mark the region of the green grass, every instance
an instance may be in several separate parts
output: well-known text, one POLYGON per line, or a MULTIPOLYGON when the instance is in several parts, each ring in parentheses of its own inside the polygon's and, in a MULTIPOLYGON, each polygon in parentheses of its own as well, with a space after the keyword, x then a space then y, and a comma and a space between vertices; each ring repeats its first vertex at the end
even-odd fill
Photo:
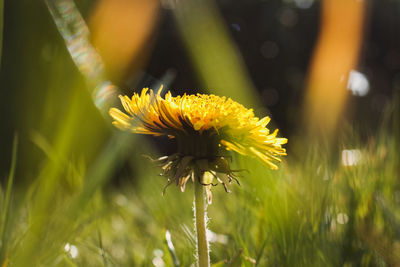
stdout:
MULTIPOLYGON (((279 171, 271 171, 256 161, 244 158, 234 158, 235 164, 250 171, 241 173, 241 186, 231 185, 232 193, 226 194, 222 186, 213 188, 213 203, 208 210, 210 230, 219 235, 220 242, 211 243, 211 259, 215 266, 391 266, 397 262, 399 255, 400 226, 398 205, 400 198, 398 139, 383 130, 380 135, 363 144, 354 139, 340 145, 344 148, 359 148, 362 153, 361 162, 355 166, 342 166, 339 150, 335 152, 325 150, 316 144, 301 153, 301 159, 290 157, 281 164, 279 171)), ((158 257, 168 266, 173 266, 173 257, 168 248, 165 237, 166 231, 170 231, 177 259, 182 266, 189 266, 195 262, 194 253, 192 201, 192 184, 183 194, 176 186, 170 186, 165 196, 160 196, 166 180, 158 175, 158 170, 140 154, 151 153, 142 142, 132 141, 123 151, 130 154, 128 162, 135 174, 134 180, 127 172, 122 186, 113 186, 107 181, 124 156, 116 153, 118 142, 107 145, 90 167, 83 162, 57 156, 57 149, 49 145, 47 153, 48 157, 35 182, 25 191, 21 188, 11 186, 15 165, 18 160, 14 148, 12 165, 8 187, 1 190, 2 220, 2 229, 5 229, 1 245, 2 258, 7 257, 10 266, 27 266, 33 262, 36 266, 151 266, 154 259, 158 257), (78 254, 74 259, 71 255, 71 246, 77 247, 78 254), (70 250, 66 251, 66 243, 70 250)), ((125 145, 130 137, 122 136, 115 138, 125 145)), ((43 147, 45 141, 35 137, 36 142, 43 147)))
MULTIPOLYGON (((14 118, 24 118, 25 131, 19 134, 21 141, 17 151, 17 141, 10 153, 11 162, 10 175, 4 178, 0 193, 1 221, 0 266, 128 266, 152 266, 159 261, 168 266, 192 266, 195 261, 195 250, 193 212, 193 186, 189 183, 185 193, 181 193, 178 187, 170 186, 165 196, 161 195, 166 182, 165 178, 158 176, 159 170, 141 155, 146 154, 156 157, 157 151, 142 137, 114 132, 108 136, 110 123, 102 121, 78 73, 65 67, 69 59, 64 47, 50 50, 49 78, 45 83, 34 76, 24 82, 20 94, 27 93, 20 103, 23 114, 14 118), (36 89, 46 87, 35 107, 41 111, 30 114, 26 107, 36 89), (35 148, 41 151, 39 168, 28 164, 33 158, 35 148), (166 240, 169 232, 174 248, 166 240), (22 177, 14 174, 30 174, 22 177), (41 114, 38 119, 33 114, 41 114)), ((216 266, 394 266, 400 261, 400 168, 398 118, 390 116, 399 114, 399 110, 386 112, 392 119, 385 119, 380 132, 362 143, 357 133, 342 133, 333 150, 320 143, 306 143, 301 137, 288 139, 293 149, 277 171, 271 171, 256 160, 240 157, 233 158, 234 169, 247 169, 240 176, 241 187, 233 183, 230 195, 220 186, 213 188, 213 204, 208 207, 209 229, 216 234, 216 241, 211 243, 211 262, 216 266), (342 166, 341 155, 342 149, 359 149, 363 155, 357 166, 342 166)), ((213 93, 226 93, 250 103, 257 99, 235 49, 221 25, 216 26, 211 35, 201 27, 204 21, 212 25, 222 23, 214 9, 203 7, 208 16, 194 16, 194 21, 186 23, 191 17, 176 13, 186 45, 202 80, 213 93), (198 36, 208 36, 208 43, 199 45, 198 36), (217 59, 217 72, 212 68, 213 56, 217 59)), ((26 69, 35 69, 37 64, 26 59, 26 69)))

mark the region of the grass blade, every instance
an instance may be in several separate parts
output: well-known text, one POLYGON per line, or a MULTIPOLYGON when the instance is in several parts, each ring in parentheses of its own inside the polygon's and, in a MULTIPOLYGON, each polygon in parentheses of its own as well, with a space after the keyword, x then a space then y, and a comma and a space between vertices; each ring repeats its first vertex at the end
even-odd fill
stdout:
POLYGON ((12 153, 11 166, 9 175, 8 180, 4 205, 2 214, 1 215, 1 223, 0 227, 1 241, 1 251, 0 258, 3 259, 6 253, 7 247, 7 241, 6 237, 7 229, 7 224, 9 220, 9 210, 11 198, 11 193, 12 193, 15 174, 16 164, 17 158, 18 140, 18 136, 16 133, 13 140, 12 153))
POLYGON ((179 267, 180 265, 180 263, 177 256, 175 252, 175 248, 173 244, 171 239, 171 235, 169 231, 167 230, 165 233, 165 242, 167 246, 175 267, 179 267))

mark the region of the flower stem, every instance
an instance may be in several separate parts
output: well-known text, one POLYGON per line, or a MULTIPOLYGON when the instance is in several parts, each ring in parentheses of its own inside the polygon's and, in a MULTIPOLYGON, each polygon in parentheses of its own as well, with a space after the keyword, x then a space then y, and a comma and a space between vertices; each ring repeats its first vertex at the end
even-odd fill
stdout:
POLYGON ((194 188, 195 210, 195 219, 197 238, 197 249, 198 267, 209 267, 210 265, 207 236, 206 235, 206 212, 205 191, 204 186, 200 184, 196 179, 194 182, 194 188))

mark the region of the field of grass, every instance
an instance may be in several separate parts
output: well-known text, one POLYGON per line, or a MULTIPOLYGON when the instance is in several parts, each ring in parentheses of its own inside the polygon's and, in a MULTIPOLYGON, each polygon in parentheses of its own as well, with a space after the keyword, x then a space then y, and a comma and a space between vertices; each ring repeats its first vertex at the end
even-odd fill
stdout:
MULTIPOLYGON (((400 200, 398 140, 389 124, 378 136, 362 143, 353 135, 340 143, 340 150, 332 152, 317 144, 312 144, 296 156, 290 156, 281 165, 279 171, 271 171, 257 161, 239 157, 233 160, 237 168, 249 170, 240 174, 241 187, 235 184, 231 186, 232 193, 225 193, 222 186, 213 187, 213 201, 208 210, 209 221, 208 225, 211 232, 211 260, 214 266, 396 266, 399 261, 399 229, 400 222, 398 205, 400 200)), ((4 266, 52 266, 172 266, 189 266, 194 264, 195 241, 194 237, 192 183, 183 194, 178 187, 170 186, 164 197, 160 194, 166 183, 165 178, 158 176, 159 169, 141 155, 155 152, 146 151, 141 140, 122 135, 117 138, 122 142, 108 145, 91 166, 59 155, 56 147, 47 144, 38 136, 34 137, 48 157, 35 180, 26 191, 13 186, 14 168, 19 166, 17 148, 18 136, 14 140, 13 164, 7 186, 1 190, 1 238, 1 256, 4 266), (124 154, 129 153, 127 164, 134 170, 136 180, 126 178, 121 186, 112 186, 107 179, 119 163, 120 155, 115 155, 115 149, 124 142, 124 154)))
MULTIPOLYGON (((168 140, 154 142, 154 138, 124 133, 112 128, 107 106, 93 93, 106 79, 87 40, 72 31, 85 32, 86 28, 78 23, 69 28, 62 24, 81 19, 72 8, 67 10, 73 18, 68 22, 50 1, 45 1, 57 28, 66 46, 49 46, 44 53, 43 66, 26 58, 26 69, 31 70, 17 93, 19 114, 9 119, 23 119, 18 123, 20 131, 15 134, 11 151, 2 151, 9 154, 11 164, 8 176, 1 177, 0 194, 0 267, 23 266, 196 266, 196 240, 193 215, 193 184, 189 182, 184 193, 175 185, 168 186, 165 196, 161 194, 167 182, 166 178, 159 175, 161 169, 142 155, 158 158, 162 150, 169 150, 168 140), (35 68, 49 68, 45 82, 35 78, 35 68), (37 88, 43 88, 44 95, 36 96, 37 88), (38 109, 33 112, 26 107, 38 109)), ((297 266, 400 266, 400 155, 399 102, 395 98, 387 107, 378 130, 365 133, 356 126, 342 126, 329 138, 294 132, 289 136, 288 153, 277 170, 271 170, 259 161, 232 153, 232 169, 241 169, 239 176, 240 186, 233 182, 230 186, 231 193, 226 193, 222 184, 212 188, 213 200, 207 210, 211 260, 212 266, 297 266)), ((191 17, 183 11, 176 11, 176 20, 196 72, 204 84, 215 85, 205 91, 221 95, 228 95, 246 105, 260 106, 257 90, 253 87, 239 56, 212 5, 191 1, 203 14, 191 17), (208 38, 200 46, 196 38, 208 38), (202 25, 213 25, 207 31, 202 25)), ((168 87, 168 77, 161 77, 153 87, 163 83, 168 87)), ((111 105, 116 106, 117 98, 112 94, 111 105)))

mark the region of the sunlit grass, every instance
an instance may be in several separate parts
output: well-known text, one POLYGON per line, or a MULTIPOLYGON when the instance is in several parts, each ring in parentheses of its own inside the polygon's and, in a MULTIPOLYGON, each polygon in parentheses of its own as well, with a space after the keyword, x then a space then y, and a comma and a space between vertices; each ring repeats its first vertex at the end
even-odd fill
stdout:
MULTIPOLYGON (((29 97, 22 99, 20 105, 28 132, 19 133, 20 138, 28 139, 41 153, 40 167, 19 173, 30 173, 30 177, 14 177, 14 165, 19 170, 34 158, 22 157, 15 149, 9 152, 11 160, 10 175, 4 178, 0 193, 0 236, 0 266, 173 266, 175 257, 181 266, 192 266, 195 262, 195 239, 194 235, 192 185, 188 184, 185 194, 172 185, 162 197, 166 179, 158 175, 160 170, 141 155, 149 154, 156 158, 156 151, 146 139, 112 132, 101 119, 77 72, 73 73, 65 67, 68 57, 58 46, 50 51, 51 65, 47 83, 29 76, 21 91, 29 96, 34 89, 46 86, 47 90, 40 103, 43 117, 35 119, 26 108, 29 97), (171 234, 174 251, 167 242, 167 232, 171 234)), ((385 119, 378 134, 362 141, 355 129, 338 133, 342 136, 336 144, 329 146, 300 137, 290 139, 288 156, 277 171, 272 171, 255 160, 235 157, 232 164, 234 169, 245 169, 240 176, 241 186, 231 185, 232 193, 228 194, 220 187, 213 188, 213 203, 208 209, 211 237, 211 262, 216 266, 394 266, 400 262, 400 226, 399 133, 398 118, 385 119), (346 159, 342 158, 342 150, 347 150, 346 159)), ((187 16, 183 13, 176 13, 185 43, 202 80, 214 88, 204 87, 220 95, 231 95, 236 100, 252 103, 257 102, 257 95, 245 73, 240 57, 221 25, 215 10, 203 7, 207 16, 187 16), (209 32, 202 27, 202 22, 217 26, 209 32), (208 37, 206 43, 198 42, 199 36, 208 37)), ((36 63, 27 63, 27 69, 36 67, 36 63)), ((387 111, 388 118, 400 112, 387 111)), ((21 143, 18 151, 26 149, 21 143)), ((79 61, 85 65, 94 62, 79 61)))
MULTIPOLYGON (((383 130, 381 135, 364 144, 355 139, 341 144, 342 148, 359 149, 362 156, 355 166, 344 166, 339 149, 336 153, 326 151, 317 145, 302 153, 302 159, 290 158, 283 163, 279 171, 272 171, 255 161, 242 158, 233 159, 237 166, 248 170, 241 174, 241 186, 232 186, 232 194, 226 194, 222 187, 215 187, 213 204, 209 208, 209 229, 219 236, 218 242, 211 243, 211 259, 213 263, 230 266, 385 266, 397 261, 400 237, 397 228, 399 224, 399 192, 397 139, 383 130)), ((125 177, 123 186, 110 186, 91 188, 91 183, 101 185, 102 181, 95 178, 108 173, 117 163, 108 149, 94 165, 98 172, 88 171, 93 167, 65 158, 67 164, 61 167, 59 172, 62 178, 47 189, 55 194, 51 199, 38 193, 50 177, 43 177, 32 185, 31 193, 27 195, 14 188, 11 208, 7 214, 9 243, 6 247, 2 242, 2 255, 6 255, 10 267, 33 261, 40 266, 149 266, 158 262, 164 262, 165 266, 174 266, 165 239, 165 232, 169 231, 181 266, 189 266, 195 262, 194 253, 192 206, 192 194, 181 193, 178 187, 170 186, 165 196, 160 195, 166 183, 165 178, 158 176, 158 170, 140 155, 146 153, 145 147, 135 144, 135 153, 130 153, 128 163, 135 172, 135 177, 125 177), (38 210, 37 205, 45 201, 46 211, 38 210), (23 257, 26 248, 32 250, 28 258, 23 257)), ((2 189, 2 207, 7 203, 6 190, 2 189)), ((187 191, 193 190, 190 184, 187 191)))

